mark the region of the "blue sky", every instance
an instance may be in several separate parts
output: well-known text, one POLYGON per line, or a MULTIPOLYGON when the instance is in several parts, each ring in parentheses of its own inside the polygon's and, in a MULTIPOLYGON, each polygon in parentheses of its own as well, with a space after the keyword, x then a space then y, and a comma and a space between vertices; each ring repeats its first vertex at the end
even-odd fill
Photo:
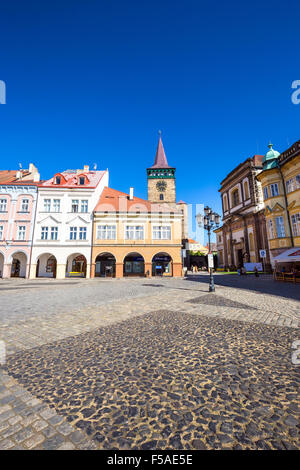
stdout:
POLYGON ((1 168, 15 169, 20 161, 25 168, 30 161, 37 165, 43 178, 47 178, 57 171, 97 163, 99 169, 110 168, 110 187, 125 191, 134 186, 136 195, 146 198, 146 167, 153 163, 160 128, 169 164, 177 167, 177 197, 187 202, 209 204, 220 213, 219 183, 237 164, 256 153, 265 154, 270 138, 276 150, 283 151, 299 138, 300 105, 291 103, 292 82, 300 78, 299 62, 300 46, 299 26, 300 4, 295 1, 252 1, 248 3, 231 1, 119 1, 73 0, 13 1, 1 3, 0 30, 0 77, 7 85, 7 104, 0 106, 0 142, 1 168))

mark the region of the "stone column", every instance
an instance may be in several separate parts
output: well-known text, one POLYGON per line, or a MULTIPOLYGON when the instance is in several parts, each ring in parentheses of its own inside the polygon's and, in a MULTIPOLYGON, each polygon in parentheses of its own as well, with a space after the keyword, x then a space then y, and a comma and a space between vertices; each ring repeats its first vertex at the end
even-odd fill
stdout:
POLYGON ((13 265, 6 263, 4 263, 3 268, 3 278, 10 278, 11 276, 11 266, 13 265))
POLYGON ((150 262, 145 262, 145 274, 147 277, 147 271, 149 271, 149 276, 148 276, 149 278, 152 277, 152 263, 150 262))
POLYGON ((172 269, 173 278, 174 277, 181 277, 182 275, 182 263, 177 263, 173 262, 172 269))
POLYGON ((90 277, 93 278, 95 277, 95 263, 92 263, 91 266, 91 272, 90 277))
POLYGON ((116 278, 122 278, 123 276, 123 263, 116 263, 116 278))
POLYGON ((65 264, 57 264, 56 273, 56 278, 59 279, 65 279, 66 275, 66 273, 65 268, 66 270, 65 264))
POLYGON ((91 276, 91 265, 89 264, 87 264, 86 269, 86 279, 89 279, 91 276))
POLYGON ((36 274, 37 264, 31 264, 30 266, 29 275, 29 279, 34 279, 36 278, 36 274))

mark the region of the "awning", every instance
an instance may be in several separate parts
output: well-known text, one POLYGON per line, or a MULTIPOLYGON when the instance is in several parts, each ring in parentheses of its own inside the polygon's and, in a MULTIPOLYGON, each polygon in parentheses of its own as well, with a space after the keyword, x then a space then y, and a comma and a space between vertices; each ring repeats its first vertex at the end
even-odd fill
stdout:
POLYGON ((282 253, 276 257, 274 259, 275 262, 294 262, 299 261, 300 263, 300 248, 296 248, 298 247, 294 248, 291 248, 282 253))

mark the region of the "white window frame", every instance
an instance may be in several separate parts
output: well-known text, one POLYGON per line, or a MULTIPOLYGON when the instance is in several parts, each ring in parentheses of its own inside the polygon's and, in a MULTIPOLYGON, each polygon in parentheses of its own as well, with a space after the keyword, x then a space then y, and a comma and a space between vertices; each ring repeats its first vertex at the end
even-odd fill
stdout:
POLYGON ((79 201, 78 199, 74 200, 72 198, 71 207, 71 212, 74 213, 78 213, 79 211, 79 201), (73 209, 78 208, 75 210, 73 209))
POLYGON ((53 199, 53 212, 57 212, 56 213, 60 212, 60 210, 61 200, 59 199, 53 199))
POLYGON ((23 212, 27 212, 25 213, 29 212, 29 199, 27 198, 22 198, 21 205, 21 211, 23 212))
POLYGON ((97 226, 97 239, 100 240, 116 240, 116 235, 117 231, 116 228, 116 224, 107 225, 109 224, 103 225, 103 224, 97 226))
POLYGON ((274 227, 273 219, 268 219, 268 225, 269 237, 270 239, 274 239, 275 238, 275 234, 274 227))
POLYGON ((0 212, 6 212, 7 210, 7 199, 5 198, 1 198, 0 201, 0 212))
POLYGON ((85 227, 79 227, 79 240, 87 240, 87 228, 85 227), (82 236, 83 235, 85 236, 82 236))
POLYGON ((0 225, 0 240, 3 240, 4 226, 2 225, 0 225))
POLYGON ((266 186, 263 188, 264 200, 265 200, 269 198, 269 190, 268 186, 266 186))
POLYGON ((279 195, 279 187, 278 183, 272 183, 270 186, 271 197, 275 197, 279 195), (275 189, 276 187, 276 191, 275 189))
POLYGON ((70 240, 77 240, 77 227, 70 227, 70 240))
POLYGON ((125 228, 125 239, 128 240, 144 240, 145 234, 145 230, 144 225, 126 225, 125 228))
POLYGON ((81 212, 84 213, 88 213, 88 200, 81 200, 81 212))
POLYGON ((152 228, 152 239, 155 240, 171 240, 172 236, 171 227, 170 225, 153 225, 152 228))
POLYGON ((24 241, 26 236, 26 226, 20 225, 18 227, 17 240, 22 241, 24 241))
POLYGON ((300 236, 300 212, 291 215, 291 222, 292 226, 293 236, 300 236))
POLYGON ((44 201, 44 212, 51 212, 51 199, 45 198, 44 201))
POLYGON ((275 217, 275 222, 276 228, 277 238, 285 238, 286 236, 285 231, 285 227, 284 220, 283 216, 277 216, 279 217, 275 217))
POLYGON ((42 226, 41 229, 41 240, 48 240, 48 234, 49 230, 47 229, 50 229, 46 226, 42 226))
POLYGON ((50 239, 54 241, 58 240, 58 227, 51 227, 50 234, 50 239))

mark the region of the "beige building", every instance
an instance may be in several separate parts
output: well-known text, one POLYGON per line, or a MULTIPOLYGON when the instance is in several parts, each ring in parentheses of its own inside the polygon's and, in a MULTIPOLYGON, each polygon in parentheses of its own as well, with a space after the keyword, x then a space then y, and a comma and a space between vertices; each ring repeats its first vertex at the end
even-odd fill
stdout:
POLYGON ((287 150, 281 153, 274 150, 272 144, 269 144, 269 150, 265 156, 263 162, 263 170, 256 178, 262 186, 266 218, 268 239, 272 264, 274 267, 276 261, 292 265, 292 261, 300 267, 300 254, 298 249, 298 255, 291 257, 295 252, 294 248, 300 247, 300 141, 298 141, 287 150))
POLYGON ((221 183, 220 193, 221 193, 223 213, 223 226, 215 230, 217 241, 218 261, 219 267, 234 269, 248 263, 260 263, 263 261, 260 255, 260 250, 266 250, 268 256, 264 261, 265 265, 269 265, 270 259, 269 260, 268 244, 265 223, 263 196, 260 182, 255 178, 262 170, 262 164, 263 156, 259 155, 255 155, 247 159, 230 172, 221 183))

